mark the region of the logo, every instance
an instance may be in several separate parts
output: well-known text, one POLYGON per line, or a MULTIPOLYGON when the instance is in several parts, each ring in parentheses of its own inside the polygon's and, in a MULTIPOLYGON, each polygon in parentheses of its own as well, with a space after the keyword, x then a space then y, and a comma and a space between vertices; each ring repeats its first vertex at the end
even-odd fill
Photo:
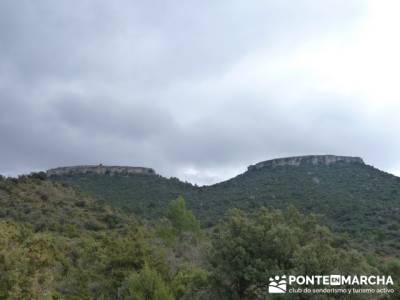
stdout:
POLYGON ((273 294, 282 294, 286 293, 293 294, 301 293, 306 294, 342 294, 346 295, 367 293, 370 294, 393 294, 395 291, 393 287, 394 283, 391 276, 379 275, 325 275, 300 275, 296 276, 292 275, 278 275, 269 278, 268 293, 273 294))
POLYGON ((269 280, 268 292, 272 294, 279 294, 286 293, 287 288, 287 284, 286 277, 285 275, 281 276, 275 276, 274 278, 270 277, 269 280))

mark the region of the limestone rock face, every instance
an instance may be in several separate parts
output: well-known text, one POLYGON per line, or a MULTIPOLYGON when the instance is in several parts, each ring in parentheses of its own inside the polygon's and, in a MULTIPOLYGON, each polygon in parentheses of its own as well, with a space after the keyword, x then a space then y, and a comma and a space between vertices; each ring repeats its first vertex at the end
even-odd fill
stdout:
POLYGON ((140 167, 116 166, 91 165, 90 165, 82 166, 61 167, 53 169, 47 170, 47 176, 75 175, 82 174, 115 175, 139 175, 137 174, 146 175, 154 175, 156 174, 154 170, 150 168, 140 167))
POLYGON ((309 156, 302 156, 283 158, 276 159, 264 161, 248 167, 248 171, 255 170, 267 167, 292 166, 297 167, 303 165, 321 165, 328 166, 333 164, 342 163, 347 163, 351 164, 354 163, 361 164, 365 164, 361 157, 338 156, 332 155, 311 155, 309 156))

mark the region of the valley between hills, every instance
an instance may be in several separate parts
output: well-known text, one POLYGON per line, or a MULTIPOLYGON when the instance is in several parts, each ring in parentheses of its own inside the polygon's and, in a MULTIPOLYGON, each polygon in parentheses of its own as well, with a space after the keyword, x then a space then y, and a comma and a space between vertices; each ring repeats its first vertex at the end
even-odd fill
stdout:
POLYGON ((236 208, 251 212, 262 206, 283 209, 293 206, 303 213, 317 215, 321 221, 335 231, 348 234, 357 240, 363 248, 376 249, 384 254, 400 252, 400 178, 377 169, 364 163, 361 158, 329 155, 317 155, 270 160, 249 166, 248 171, 229 180, 212 185, 199 187, 175 178, 166 178, 156 174, 155 170, 148 168, 93 166, 70 167, 54 169, 47 172, 51 180, 67 183, 78 188, 88 195, 93 196, 110 205, 146 218, 159 218, 171 201, 179 196, 183 196, 188 207, 205 227, 212 227, 229 209, 236 208))
MULTIPOLYGON (((248 167, 246 172, 221 183, 199 187, 175 178, 164 178, 151 168, 114 166, 87 166, 63 167, 13 178, 0 176, 0 299, 281 299, 267 293, 267 286, 270 278, 276 275, 317 274, 370 275, 391 275, 394 281, 393 293, 381 295, 352 295, 351 299, 398 299, 400 271, 400 179, 364 163, 362 158, 324 155, 296 157, 265 161, 248 167)), ((310 295, 308 299, 332 299, 332 295, 310 295)), ((291 299, 305 299, 300 295, 291 295, 291 299)), ((335 299, 350 299, 339 295, 334 295, 335 299)))

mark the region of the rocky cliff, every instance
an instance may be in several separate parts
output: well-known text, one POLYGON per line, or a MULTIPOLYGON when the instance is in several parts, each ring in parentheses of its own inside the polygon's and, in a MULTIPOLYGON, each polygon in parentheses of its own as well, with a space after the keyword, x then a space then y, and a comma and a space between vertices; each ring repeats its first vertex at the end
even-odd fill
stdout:
POLYGON ((310 156, 302 156, 283 158, 276 159, 260 162, 254 165, 250 165, 248 168, 249 171, 256 170, 267 167, 290 166, 298 166, 307 164, 310 165, 321 165, 328 166, 333 164, 342 163, 351 163, 364 164, 364 161, 359 157, 340 156, 330 155, 312 155, 310 156))
POLYGON ((116 166, 106 166, 99 164, 101 165, 74 166, 68 167, 62 167, 51 169, 46 172, 48 176, 74 175, 81 174, 116 175, 154 175, 156 174, 154 170, 150 168, 138 167, 116 166))

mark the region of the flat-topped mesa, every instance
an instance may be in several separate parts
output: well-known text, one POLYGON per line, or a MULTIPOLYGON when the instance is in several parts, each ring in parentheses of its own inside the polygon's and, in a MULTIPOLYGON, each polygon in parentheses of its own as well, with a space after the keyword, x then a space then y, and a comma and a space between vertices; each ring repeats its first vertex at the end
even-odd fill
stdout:
POLYGON ((108 175, 156 175, 155 171, 151 168, 140 167, 118 166, 105 166, 101 164, 99 165, 73 166, 67 167, 61 167, 47 170, 47 176, 77 175, 87 174, 108 175))
POLYGON ((329 166, 330 165, 339 163, 352 164, 365 164, 361 157, 338 156, 332 155, 311 155, 309 156, 302 156, 282 158, 269 160, 258 163, 254 165, 250 165, 248 168, 249 171, 253 170, 257 170, 266 167, 291 166, 312 165, 316 166, 317 165, 329 166))

